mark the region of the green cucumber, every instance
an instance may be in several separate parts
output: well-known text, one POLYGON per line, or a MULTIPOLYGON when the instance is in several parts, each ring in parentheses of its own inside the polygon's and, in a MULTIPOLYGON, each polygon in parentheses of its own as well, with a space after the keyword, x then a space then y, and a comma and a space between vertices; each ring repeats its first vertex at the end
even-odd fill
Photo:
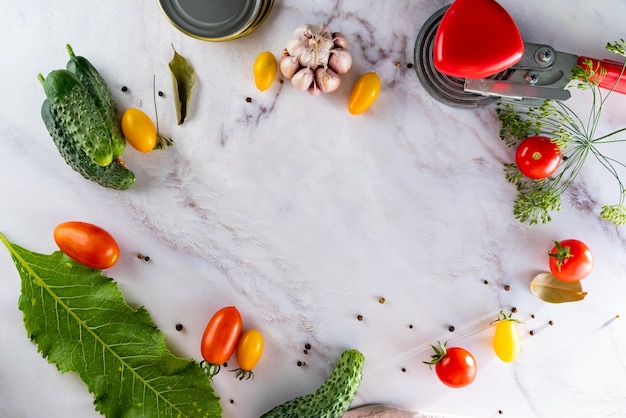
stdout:
POLYGON ((111 136, 113 157, 117 157, 123 153, 126 145, 126 141, 121 129, 121 118, 118 109, 111 92, 106 82, 101 75, 86 57, 76 56, 71 46, 67 43, 66 47, 70 58, 65 68, 77 76, 77 77, 90 93, 94 100, 96 105, 102 112, 109 125, 111 136))
POLYGON ((327 380, 313 393, 293 399, 276 407, 264 414, 261 418, 340 418, 350 407, 353 400, 357 393, 363 374, 364 356, 358 351, 353 349, 344 351, 327 380))
POLYGON ((111 137, 107 122, 88 91, 74 74, 64 69, 54 70, 44 79, 40 73, 38 77, 42 84, 46 95, 68 135, 74 138, 77 144, 93 162, 100 166, 108 166, 113 160, 113 156, 111 144, 111 137))
POLYGON ((135 178, 134 174, 116 160, 107 166, 103 167, 96 164, 91 160, 83 150, 79 148, 73 137, 68 134, 64 126, 57 116, 48 99, 43 102, 41 110, 41 115, 46 127, 52 138, 59 152, 69 166, 87 179, 95 182, 105 187, 118 190, 126 190, 134 184, 135 178))

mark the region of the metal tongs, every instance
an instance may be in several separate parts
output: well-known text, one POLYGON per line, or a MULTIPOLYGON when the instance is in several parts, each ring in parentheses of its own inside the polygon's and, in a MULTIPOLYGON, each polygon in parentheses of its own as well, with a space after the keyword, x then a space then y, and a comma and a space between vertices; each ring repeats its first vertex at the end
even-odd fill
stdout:
POLYGON ((515 22, 495 0, 456 0, 453 4, 444 7, 432 15, 421 28, 415 47, 415 66, 418 77, 429 94, 441 102, 454 107, 473 108, 487 105, 499 100, 537 106, 547 99, 564 101, 570 98, 570 91, 564 88, 572 81, 572 69, 578 65, 595 68, 599 65, 607 71, 598 86, 626 94, 626 76, 623 71, 623 64, 615 61, 593 59, 559 51, 547 45, 523 42, 515 22))

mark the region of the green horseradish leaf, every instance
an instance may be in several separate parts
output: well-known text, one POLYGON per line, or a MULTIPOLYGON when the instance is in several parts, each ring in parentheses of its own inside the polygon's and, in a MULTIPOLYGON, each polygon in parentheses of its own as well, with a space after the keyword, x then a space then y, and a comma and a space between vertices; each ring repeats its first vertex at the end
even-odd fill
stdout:
POLYGON ((221 417, 221 407, 208 378, 196 361, 176 357, 166 348, 164 336, 157 328, 144 308, 135 309, 126 304, 113 279, 103 276, 99 270, 93 270, 80 265, 59 251, 47 255, 35 253, 12 243, 0 232, 0 239, 8 249, 21 277, 21 294, 18 307, 23 311, 24 323, 29 337, 38 347, 38 351, 62 372, 76 372, 93 393, 96 410, 108 417, 221 417))

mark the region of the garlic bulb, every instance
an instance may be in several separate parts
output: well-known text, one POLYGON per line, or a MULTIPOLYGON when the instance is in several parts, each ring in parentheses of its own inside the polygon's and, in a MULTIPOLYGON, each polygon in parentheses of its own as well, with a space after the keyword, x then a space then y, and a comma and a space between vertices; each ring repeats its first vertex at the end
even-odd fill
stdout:
POLYGON ((322 92, 326 93, 336 90, 340 84, 340 74, 345 74, 350 70, 352 63, 352 56, 347 49, 348 43, 344 35, 338 32, 332 32, 326 24, 315 25, 311 24, 306 24, 298 27, 293 33, 287 44, 280 62, 281 73, 287 78, 291 78, 292 85, 300 90, 308 90, 311 95, 318 95, 322 92))

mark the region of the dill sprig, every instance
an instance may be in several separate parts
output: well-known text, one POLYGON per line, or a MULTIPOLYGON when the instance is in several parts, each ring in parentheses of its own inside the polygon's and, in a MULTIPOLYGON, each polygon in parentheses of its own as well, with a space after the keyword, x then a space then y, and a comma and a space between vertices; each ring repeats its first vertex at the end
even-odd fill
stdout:
MULTIPOLYGON (((572 79, 577 88, 590 91, 592 96, 591 108, 588 116, 585 120, 578 116, 572 109, 562 102, 546 100, 539 106, 529 106, 507 103, 501 103, 496 110, 501 126, 500 137, 508 147, 515 147, 526 137, 538 135, 547 136, 560 147, 563 158, 558 170, 552 177, 536 180, 524 176, 515 164, 504 164, 505 179, 517 187, 517 196, 512 207, 515 219, 532 224, 551 222, 551 212, 561 210, 561 196, 575 180, 589 156, 593 156, 615 178, 619 188, 619 198, 617 204, 603 206, 599 216, 616 225, 626 225, 625 189, 617 170, 626 168, 626 164, 599 151, 598 146, 607 143, 624 142, 626 139, 618 136, 626 131, 626 127, 602 136, 595 137, 604 103, 614 89, 602 91, 599 86, 606 73, 606 69, 599 63, 594 63, 590 60, 585 60, 582 65, 576 66, 572 72, 572 79)), ((613 43, 607 43, 606 49, 626 58, 626 42, 622 39, 613 43)), ((626 60, 621 69, 622 74, 626 68, 626 60)))

